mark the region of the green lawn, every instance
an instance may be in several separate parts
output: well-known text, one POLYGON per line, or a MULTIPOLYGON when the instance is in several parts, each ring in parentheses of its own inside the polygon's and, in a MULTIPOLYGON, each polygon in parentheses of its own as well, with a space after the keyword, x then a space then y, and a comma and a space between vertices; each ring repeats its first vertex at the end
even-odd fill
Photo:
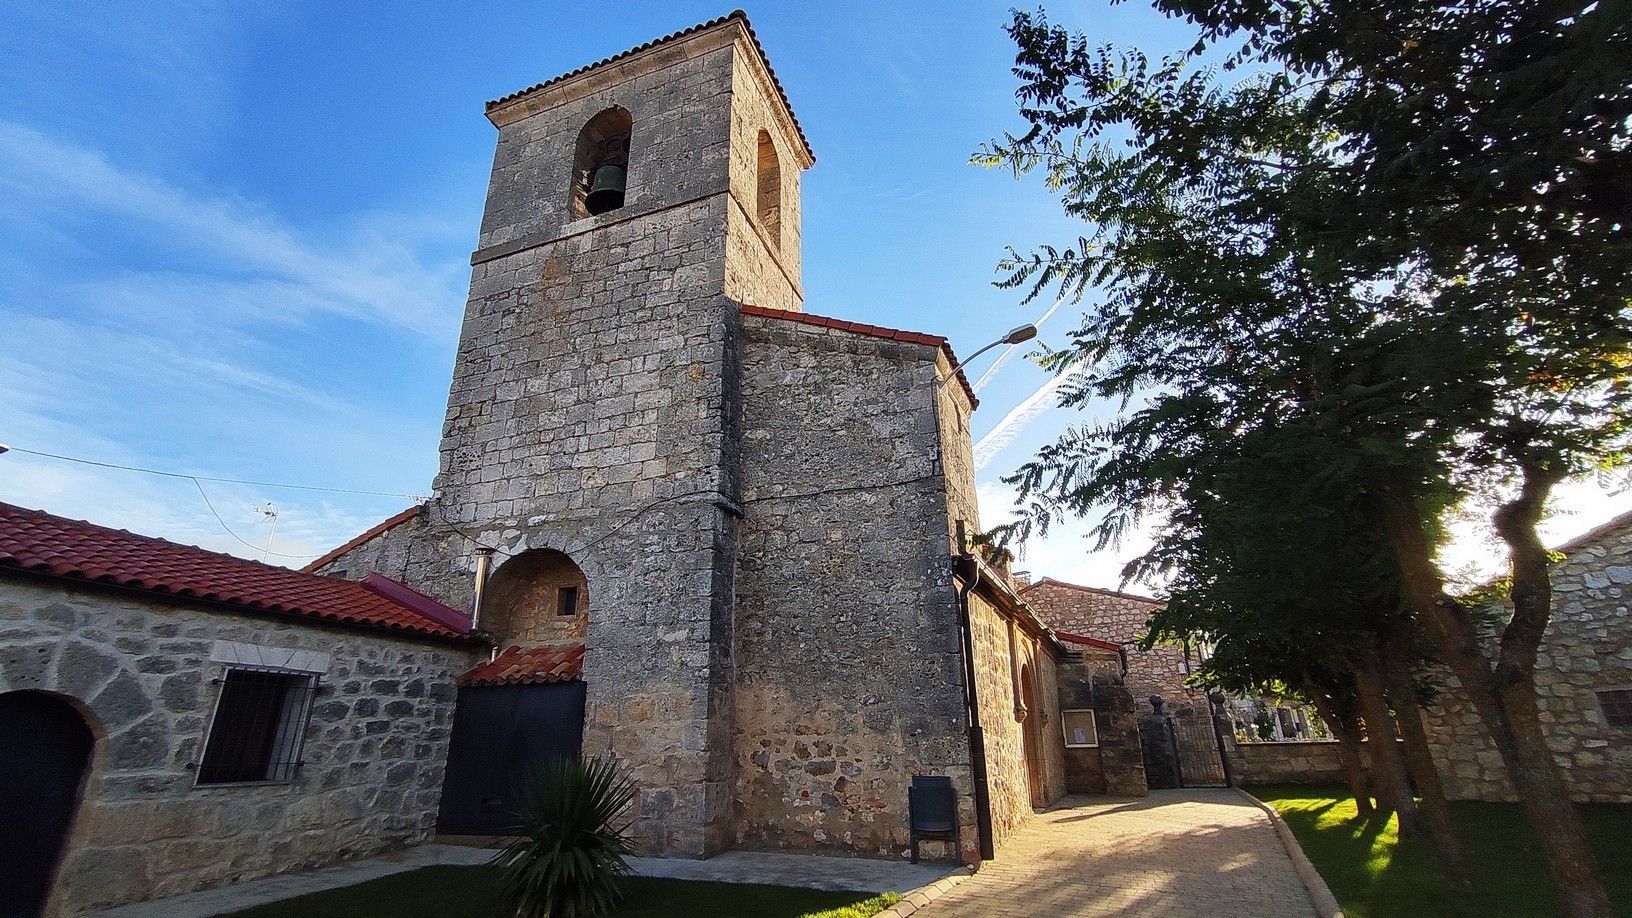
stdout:
MULTIPOLYGON (((1430 850, 1417 838, 1400 845, 1393 820, 1358 822, 1354 802, 1339 787, 1277 786, 1249 787, 1249 791, 1279 811, 1349 918, 1394 918, 1398 916, 1510 916, 1526 918, 1558 914, 1541 856, 1517 804, 1455 803, 1452 811, 1474 863, 1475 887, 1472 893, 1452 892, 1441 877, 1430 850)), ((1632 805, 1600 804, 1579 806, 1599 861, 1599 869, 1617 914, 1632 916, 1632 805)))
MULTIPOLYGON (((357 885, 294 898, 235 913, 233 918, 499 918, 494 875, 485 867, 430 867, 398 874, 357 885)), ((631 878, 625 903, 615 914, 616 918, 853 918, 866 918, 899 900, 899 895, 821 891, 774 886, 631 878)))

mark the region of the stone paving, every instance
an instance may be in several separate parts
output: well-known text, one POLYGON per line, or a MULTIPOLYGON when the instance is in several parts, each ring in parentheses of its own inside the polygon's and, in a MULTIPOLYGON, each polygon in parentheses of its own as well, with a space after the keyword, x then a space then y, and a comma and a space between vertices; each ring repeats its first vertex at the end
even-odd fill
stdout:
POLYGON ((1153 791, 1148 798, 1072 797, 1027 823, 1001 845, 996 859, 912 914, 920 918, 1078 918, 1082 916, 1241 916, 1249 918, 1314 918, 1317 910, 1265 813, 1227 788, 1153 791))

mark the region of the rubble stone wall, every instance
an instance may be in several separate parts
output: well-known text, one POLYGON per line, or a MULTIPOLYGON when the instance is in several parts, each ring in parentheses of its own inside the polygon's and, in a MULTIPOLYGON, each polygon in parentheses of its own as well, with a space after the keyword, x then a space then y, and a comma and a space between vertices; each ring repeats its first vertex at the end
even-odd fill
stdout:
MULTIPOLYGON (((745 848, 837 851, 893 858, 907 845, 907 789, 914 774, 949 775, 962 798, 965 849, 975 851, 970 761, 962 708, 957 602, 951 579, 945 488, 938 463, 933 381, 935 349, 766 317, 743 317, 743 472, 740 568, 737 576, 735 677, 736 839, 745 848)), ((925 856, 950 856, 935 843, 925 843, 925 856)))
POLYGON ((57 883, 53 910, 62 915, 173 895, 376 854, 422 841, 434 830, 456 694, 455 677, 474 663, 474 651, 449 643, 243 616, 184 604, 163 603, 134 593, 25 577, 0 578, 0 692, 32 690, 62 694, 84 714, 96 738, 89 777, 57 883), (210 661, 217 641, 326 654, 329 662, 310 710, 300 765, 289 782, 194 786, 194 777, 226 665, 210 661))
MULTIPOLYGON (((1597 691, 1632 688, 1632 521, 1624 520, 1601 529, 1564 549, 1566 557, 1551 571, 1554 605, 1535 668, 1540 713, 1556 760, 1573 798, 1584 802, 1632 802, 1632 728, 1608 725, 1597 691)), ((1514 794, 1501 758, 1455 676, 1441 669, 1435 675, 1441 691, 1425 717, 1447 793, 1455 799, 1513 800, 1514 794)))
MULTIPOLYGON (((1146 633, 1148 616, 1160 605, 1158 601, 1113 591, 1043 580, 1027 586, 1023 591, 1024 598, 1051 628, 1121 644, 1136 641, 1146 633)), ((1200 713, 1208 710, 1206 697, 1185 687, 1184 654, 1181 648, 1159 646, 1146 651, 1128 647, 1128 671, 1125 681, 1141 713, 1153 711, 1148 699, 1151 694, 1162 695, 1169 713, 1181 713, 1187 708, 1200 713)))

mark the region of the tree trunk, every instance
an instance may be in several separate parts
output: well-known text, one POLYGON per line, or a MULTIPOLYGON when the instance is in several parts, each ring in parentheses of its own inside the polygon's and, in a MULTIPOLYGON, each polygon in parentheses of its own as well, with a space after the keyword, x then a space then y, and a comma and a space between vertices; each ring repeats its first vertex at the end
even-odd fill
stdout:
POLYGON ((1337 741, 1339 757, 1344 769, 1346 780, 1356 804, 1358 817, 1368 819, 1374 812, 1361 746, 1358 719, 1351 715, 1346 718, 1338 711, 1337 705, 1318 691, 1311 688, 1309 694, 1317 711, 1337 741))
POLYGON ((1396 715, 1402 739, 1404 759, 1420 797, 1424 827, 1446 874, 1461 887, 1472 889, 1472 875, 1465 848, 1456 829, 1433 757, 1411 668, 1406 638, 1401 634, 1393 634, 1383 642, 1381 653, 1381 675, 1396 715))
MULTIPOLYGON (((1493 739, 1545 857, 1565 914, 1574 918, 1607 918, 1612 914, 1583 825, 1570 800, 1540 725, 1533 684, 1533 650, 1529 670, 1520 670, 1522 641, 1539 643, 1550 609, 1550 586, 1538 587, 1537 579, 1546 582, 1547 555, 1534 531, 1534 520, 1526 525, 1523 514, 1503 508, 1495 522, 1513 552, 1515 621, 1521 628, 1514 635, 1511 654, 1504 645, 1500 681, 1481 645, 1478 629, 1465 608, 1448 596, 1420 515, 1412 500, 1393 493, 1383 507, 1400 570, 1404 595, 1423 632, 1431 638, 1493 739), (1546 597, 1549 608, 1537 608, 1539 597, 1546 597)), ((1530 509, 1537 519, 1550 486, 1530 495, 1530 509)))
POLYGON ((1417 832, 1418 814, 1392 716, 1383 687, 1375 654, 1371 653, 1355 667, 1355 676, 1371 754, 1372 772, 1378 792, 1379 805, 1394 812, 1398 820, 1398 835, 1400 839, 1412 838, 1417 832))

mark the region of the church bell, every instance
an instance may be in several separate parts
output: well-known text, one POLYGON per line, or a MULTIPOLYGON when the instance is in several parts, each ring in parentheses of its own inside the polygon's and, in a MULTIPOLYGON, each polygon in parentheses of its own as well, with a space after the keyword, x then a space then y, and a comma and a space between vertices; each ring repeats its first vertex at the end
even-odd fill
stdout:
POLYGON ((626 185, 626 170, 622 165, 603 164, 595 171, 588 194, 585 199, 585 206, 590 214, 597 215, 620 207, 624 204, 626 185))

